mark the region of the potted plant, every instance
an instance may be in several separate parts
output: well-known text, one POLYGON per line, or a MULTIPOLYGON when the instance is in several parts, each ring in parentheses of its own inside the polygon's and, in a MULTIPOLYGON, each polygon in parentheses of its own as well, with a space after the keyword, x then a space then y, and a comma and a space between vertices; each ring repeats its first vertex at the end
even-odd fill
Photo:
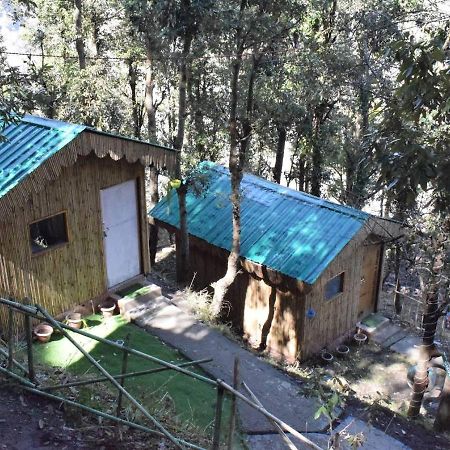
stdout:
POLYGON ((52 326, 48 324, 44 323, 41 323, 34 328, 34 333, 36 337, 39 342, 45 343, 49 341, 53 332, 54 331, 52 326))
POLYGON ((73 312, 66 315, 66 321, 68 325, 72 328, 79 329, 82 327, 83 321, 81 314, 73 312))
POLYGON ((338 356, 343 357, 347 356, 349 354, 350 350, 348 346, 343 344, 341 344, 337 346, 336 351, 338 355, 338 356))
POLYGON ((116 307, 116 303, 113 299, 109 298, 105 300, 100 304, 100 310, 104 318, 108 318, 113 316, 116 307))

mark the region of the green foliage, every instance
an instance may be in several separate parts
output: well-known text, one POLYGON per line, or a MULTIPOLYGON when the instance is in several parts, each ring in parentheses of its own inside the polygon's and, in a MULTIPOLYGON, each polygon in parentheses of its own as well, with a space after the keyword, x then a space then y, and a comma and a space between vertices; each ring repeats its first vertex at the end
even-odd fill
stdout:
POLYGON ((177 135, 179 70, 186 31, 192 32, 188 63, 185 147, 182 160, 185 176, 203 159, 227 162, 229 145, 230 78, 238 23, 242 28, 241 50, 243 55, 239 81, 237 115, 240 139, 250 136, 245 164, 247 170, 271 179, 281 127, 287 132, 285 175, 291 186, 310 192, 314 190, 359 208, 380 194, 386 197, 392 211, 414 207, 417 196, 432 189, 440 210, 447 208, 450 185, 450 163, 447 157, 450 101, 448 66, 448 49, 443 49, 449 30, 442 16, 421 1, 372 0, 368 2, 283 0, 279 2, 249 1, 239 17, 240 1, 204 0, 179 0, 172 2, 161 0, 83 0, 81 37, 84 41, 87 60, 85 69, 80 70, 75 43, 77 35, 72 2, 35 0, 32 5, 14 1, 12 14, 19 22, 34 53, 44 55, 28 57, 20 69, 1 64, 0 77, 2 85, 1 111, 37 111, 51 117, 84 123, 103 129, 136 136, 149 136, 172 146, 177 135), (253 76, 252 107, 246 130, 243 125, 249 108, 248 83, 253 76), (154 131, 150 132, 149 101, 155 114, 154 131))

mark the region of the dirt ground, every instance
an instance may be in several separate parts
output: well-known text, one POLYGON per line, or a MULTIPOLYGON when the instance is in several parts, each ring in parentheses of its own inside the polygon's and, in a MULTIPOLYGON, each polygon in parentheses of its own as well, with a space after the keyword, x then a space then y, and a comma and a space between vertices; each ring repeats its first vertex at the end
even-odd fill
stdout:
POLYGON ((320 377, 325 380, 336 376, 347 389, 342 389, 348 392, 343 396, 345 403, 342 416, 338 421, 348 416, 352 416, 367 422, 413 449, 450 449, 449 435, 434 432, 432 428, 435 415, 439 400, 440 387, 438 382, 438 386, 430 392, 425 394, 424 405, 422 410, 423 414, 418 420, 411 420, 406 417, 406 412, 409 402, 411 391, 407 383, 406 376, 407 370, 410 365, 406 357, 397 353, 370 343, 360 347, 350 344, 350 355, 345 358, 337 358, 330 364, 324 366, 318 358, 303 363, 296 367, 287 368, 293 375, 299 377, 307 393, 311 381, 320 377))
POLYGON ((125 427, 99 422, 98 418, 88 415, 84 415, 78 410, 65 410, 58 403, 2 385, 2 381, 0 378, 0 449, 15 450, 43 450, 50 449, 67 450, 84 449, 109 450, 120 449, 127 450, 145 448, 167 450, 171 447, 160 439, 125 427), (76 424, 72 422, 76 419, 76 424))

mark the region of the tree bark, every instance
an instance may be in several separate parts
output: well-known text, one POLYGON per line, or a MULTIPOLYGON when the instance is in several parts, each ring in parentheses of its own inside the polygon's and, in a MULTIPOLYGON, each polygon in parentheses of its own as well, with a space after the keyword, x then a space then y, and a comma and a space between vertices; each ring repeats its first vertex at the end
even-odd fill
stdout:
POLYGON ((287 134, 286 127, 282 124, 278 124, 277 127, 278 138, 277 143, 277 148, 275 166, 273 170, 273 176, 276 183, 280 184, 281 180, 283 162, 285 149, 286 140, 287 134))
MULTIPOLYGON (((157 132, 156 125, 156 110, 154 102, 154 91, 155 85, 153 73, 153 44, 151 39, 147 37, 146 42, 146 68, 145 89, 144 106, 147 117, 147 136, 149 141, 155 141, 157 132)), ((158 187, 159 173, 157 167, 150 167, 149 170, 150 181, 149 186, 149 193, 152 206, 156 205, 159 200, 159 192, 158 187)), ((158 227, 154 224, 149 224, 149 242, 150 262, 151 266, 155 266, 158 240, 158 227)))
POLYGON ((86 68, 86 59, 85 46, 83 37, 83 33, 82 18, 83 20, 82 11, 82 0, 74 0, 74 4, 75 8, 74 15, 76 35, 75 43, 76 49, 78 55, 79 65, 80 69, 82 70, 86 68))
MULTIPOLYGON (((212 285, 214 289, 214 294, 211 306, 211 311, 214 317, 219 317, 222 310, 226 293, 238 274, 240 253, 241 215, 240 192, 240 186, 243 174, 243 169, 240 163, 244 157, 239 150, 239 136, 237 119, 238 87, 239 76, 242 62, 243 46, 241 41, 242 27, 240 24, 236 31, 236 50, 232 67, 232 71, 230 83, 230 110, 229 121, 230 147, 229 166, 231 182, 232 224, 232 241, 231 250, 227 262, 227 269, 225 275, 212 285)), ((240 21, 246 6, 246 0, 241 0, 240 9, 240 21)))
POLYGON ((438 294, 439 286, 439 278, 443 263, 443 258, 442 249, 435 248, 435 254, 431 277, 425 303, 422 321, 422 343, 419 349, 419 357, 412 390, 412 394, 408 411, 408 416, 413 417, 419 416, 422 403, 425 391, 428 384, 428 372, 429 362, 437 353, 434 342, 437 324, 440 313, 438 294))
MULTIPOLYGON (((174 143, 174 148, 179 151, 177 159, 177 178, 183 181, 177 191, 179 210, 179 228, 176 245, 176 275, 178 283, 186 283, 189 275, 189 240, 187 219, 186 198, 188 185, 186 180, 182 180, 181 159, 181 151, 183 147, 185 132, 185 127, 187 112, 186 104, 188 72, 188 64, 187 59, 190 53, 194 30, 189 25, 184 33, 184 37, 182 57, 179 66, 179 90, 178 113, 178 121, 177 134, 174 143)), ((191 5, 189 0, 185 0, 184 5, 185 13, 187 13, 191 5)))
POLYGON ((141 138, 142 121, 141 114, 141 107, 137 100, 137 92, 136 94, 137 86, 137 70, 132 60, 131 59, 127 61, 128 65, 128 82, 130 87, 131 97, 132 110, 133 132, 134 136, 139 139, 141 138))
POLYGON ((323 164, 322 149, 319 140, 320 129, 321 123, 321 119, 318 111, 315 111, 312 118, 312 161, 311 184, 311 194, 320 197, 321 191, 321 187, 323 175, 323 164))

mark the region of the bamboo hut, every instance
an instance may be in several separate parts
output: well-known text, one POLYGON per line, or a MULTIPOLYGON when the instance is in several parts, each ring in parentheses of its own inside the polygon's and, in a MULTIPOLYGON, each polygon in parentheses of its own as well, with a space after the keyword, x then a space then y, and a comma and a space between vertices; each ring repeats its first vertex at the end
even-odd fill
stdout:
POLYGON ((88 127, 27 115, 18 122, 7 126, 2 133, 4 139, 0 144, 0 295, 22 300, 25 296, 48 309, 53 314, 57 314, 87 300, 104 295, 113 287, 149 271, 148 234, 145 193, 145 166, 154 165, 159 169, 165 167, 172 171, 175 164, 175 152, 167 148, 98 131, 88 127))
MULTIPOLYGON (((304 359, 354 332, 356 323, 377 309, 385 243, 400 236, 399 223, 379 218, 362 211, 330 202, 262 179, 245 173, 241 186, 241 270, 227 294, 228 309, 224 313, 224 320, 231 321, 236 329, 255 347, 268 350, 276 357, 291 361, 304 359)), ((229 171, 221 166, 203 162, 199 169, 200 177, 206 185, 201 193, 191 190, 187 195, 188 226, 190 238, 190 270, 195 289, 207 288, 225 274, 227 259, 231 245, 231 212, 229 171)), ((178 207, 176 195, 170 195, 160 201, 150 213, 151 220, 173 233, 178 233, 178 207)))

